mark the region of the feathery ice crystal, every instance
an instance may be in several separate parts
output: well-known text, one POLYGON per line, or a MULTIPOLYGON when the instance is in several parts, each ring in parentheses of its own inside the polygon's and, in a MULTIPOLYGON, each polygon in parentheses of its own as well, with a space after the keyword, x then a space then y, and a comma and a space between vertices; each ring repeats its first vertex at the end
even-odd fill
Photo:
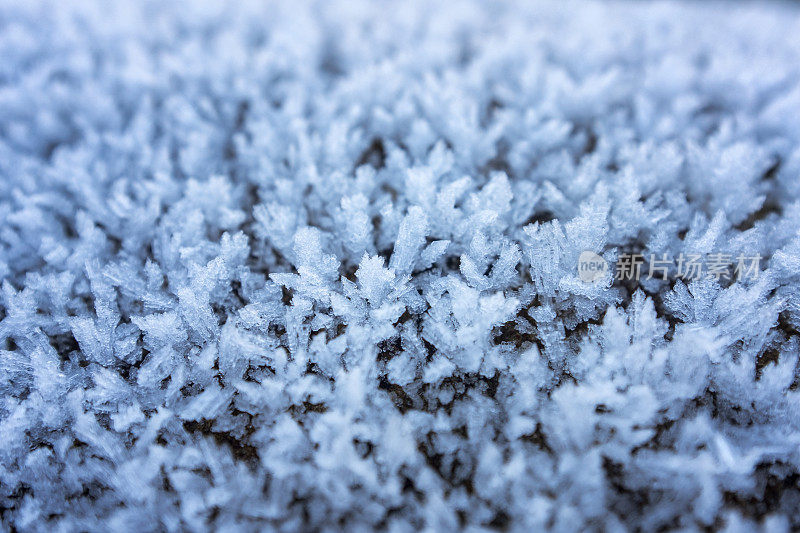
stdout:
POLYGON ((469 527, 532 531, 725 528, 737 531, 800 529, 800 332, 800 6, 780 3, 421 2, 189 3, 14 0, 0 3, 0 521, 10 530, 452 530, 469 527), (586 282, 576 268, 583 255, 612 265, 624 254, 725 254, 763 257, 757 277, 615 280, 612 267, 586 282))

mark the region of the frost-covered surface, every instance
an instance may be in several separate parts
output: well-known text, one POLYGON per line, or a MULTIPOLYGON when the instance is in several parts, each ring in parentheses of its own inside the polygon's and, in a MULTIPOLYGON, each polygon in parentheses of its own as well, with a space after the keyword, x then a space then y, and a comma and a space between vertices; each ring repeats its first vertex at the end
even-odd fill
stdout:
POLYGON ((0 2, 0 460, 2 529, 41 530, 365 529, 448 530, 469 526, 530 531, 538 529, 800 528, 800 397, 797 388, 800 310, 800 16, 794 4, 637 3, 599 4, 315 3, 211 9, 201 3, 21 2, 0 2), (577 276, 577 257, 587 249, 613 262, 621 253, 721 252, 764 256, 758 279, 618 282, 583 283, 577 276))

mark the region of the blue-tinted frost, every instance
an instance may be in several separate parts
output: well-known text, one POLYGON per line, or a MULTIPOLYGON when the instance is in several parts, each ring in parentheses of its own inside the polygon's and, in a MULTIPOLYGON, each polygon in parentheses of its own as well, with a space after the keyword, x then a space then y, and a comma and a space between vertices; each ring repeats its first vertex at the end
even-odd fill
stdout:
POLYGON ((533 531, 711 529, 779 531, 800 526, 800 397, 797 393, 800 311, 800 10, 783 3, 563 2, 438 3, 296 2, 122 2, 0 1, 0 525, 7 530, 73 531, 334 530, 446 531, 473 527, 533 531), (758 278, 613 282, 613 267, 591 284, 578 277, 577 260, 587 250, 612 264, 624 253, 760 255, 758 278))

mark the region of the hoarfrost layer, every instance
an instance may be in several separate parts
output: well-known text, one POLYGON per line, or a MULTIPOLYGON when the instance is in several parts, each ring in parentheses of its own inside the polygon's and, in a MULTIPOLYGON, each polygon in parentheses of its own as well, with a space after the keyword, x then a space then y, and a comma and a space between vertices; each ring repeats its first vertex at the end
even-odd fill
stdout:
POLYGON ((12 2, 0 3, 0 434, 0 507, 3 527, 17 530, 390 529, 394 531, 447 530, 471 526, 516 530, 712 528, 800 528, 798 377, 800 309, 800 14, 794 5, 774 3, 385 3, 237 4, 234 9, 201 3, 12 2), (757 277, 613 281, 613 268, 591 284, 578 278, 578 257, 588 250, 612 264, 624 254, 720 253, 763 257, 757 277))

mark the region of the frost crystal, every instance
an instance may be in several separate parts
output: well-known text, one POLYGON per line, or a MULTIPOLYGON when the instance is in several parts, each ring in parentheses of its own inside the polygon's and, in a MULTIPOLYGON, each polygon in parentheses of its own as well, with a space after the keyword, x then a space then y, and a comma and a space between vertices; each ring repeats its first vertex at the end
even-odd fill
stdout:
POLYGON ((787 3, 580 2, 389 2, 179 3, 33 0, 0 4, 0 528, 11 531, 451 531, 800 530, 800 376, 800 7, 787 3))

